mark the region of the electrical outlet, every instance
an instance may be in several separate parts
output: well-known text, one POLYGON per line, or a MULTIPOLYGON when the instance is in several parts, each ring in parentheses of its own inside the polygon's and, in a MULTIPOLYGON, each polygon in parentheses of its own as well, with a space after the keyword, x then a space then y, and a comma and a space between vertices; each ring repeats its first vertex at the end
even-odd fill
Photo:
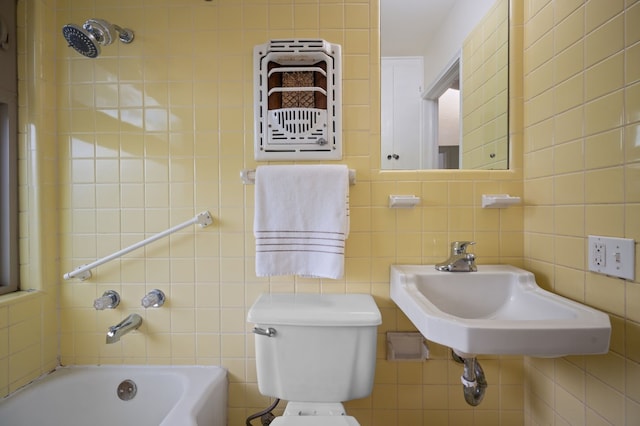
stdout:
POLYGON ((634 280, 635 270, 635 241, 631 239, 608 237, 588 235, 588 256, 589 270, 595 272, 631 280, 634 280))
POLYGON ((606 266, 606 245, 601 241, 595 240, 593 244, 593 252, 591 255, 592 260, 595 265, 602 268, 606 266))

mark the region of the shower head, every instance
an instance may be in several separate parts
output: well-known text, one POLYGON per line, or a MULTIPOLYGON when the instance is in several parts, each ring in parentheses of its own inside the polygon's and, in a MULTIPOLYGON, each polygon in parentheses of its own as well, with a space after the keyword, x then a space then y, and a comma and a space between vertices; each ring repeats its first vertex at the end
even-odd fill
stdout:
POLYGON ((96 58, 100 53, 100 46, 99 44, 93 35, 83 28, 74 24, 68 24, 63 27, 63 35, 67 41, 69 46, 74 48, 79 53, 87 57, 96 58))
POLYGON ((132 43, 134 36, 133 31, 110 23, 104 20, 96 19, 89 19, 84 23, 82 27, 74 24, 68 24, 62 27, 63 35, 67 41, 69 46, 73 48, 79 53, 87 57, 94 58, 98 57, 100 53, 100 46, 106 46, 113 42, 112 34, 117 31, 119 40, 124 43, 132 43))

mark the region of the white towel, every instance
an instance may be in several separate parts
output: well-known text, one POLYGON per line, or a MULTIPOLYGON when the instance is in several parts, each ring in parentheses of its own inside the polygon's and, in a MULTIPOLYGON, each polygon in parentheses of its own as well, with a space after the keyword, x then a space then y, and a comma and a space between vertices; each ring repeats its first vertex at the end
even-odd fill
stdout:
POLYGON ((254 232, 256 240, 256 276, 295 275, 340 279, 344 272, 344 256, 345 240, 348 235, 349 227, 348 197, 349 183, 348 168, 343 165, 274 165, 257 167, 255 178, 255 199, 254 232))

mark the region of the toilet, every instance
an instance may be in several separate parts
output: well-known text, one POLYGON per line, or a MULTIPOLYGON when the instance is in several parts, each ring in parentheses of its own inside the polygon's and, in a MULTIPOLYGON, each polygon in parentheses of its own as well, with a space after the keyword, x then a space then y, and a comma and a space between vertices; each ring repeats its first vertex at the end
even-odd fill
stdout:
POLYGON ((249 310, 247 320, 254 325, 257 377, 260 394, 288 401, 283 415, 274 419, 271 426, 359 426, 358 420, 346 414, 342 402, 368 396, 372 390, 376 358, 377 327, 381 322, 381 314, 370 294, 308 294, 275 293, 261 295, 249 310))

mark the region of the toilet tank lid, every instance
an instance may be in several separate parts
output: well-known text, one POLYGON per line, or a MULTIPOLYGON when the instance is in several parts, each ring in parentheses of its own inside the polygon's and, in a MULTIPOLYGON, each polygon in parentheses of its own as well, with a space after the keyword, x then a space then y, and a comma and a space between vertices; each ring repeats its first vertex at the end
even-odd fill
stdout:
POLYGON ((280 325, 321 326, 371 326, 381 324, 381 314, 371 294, 310 294, 288 293, 261 294, 249 311, 247 321, 257 324, 280 325))

